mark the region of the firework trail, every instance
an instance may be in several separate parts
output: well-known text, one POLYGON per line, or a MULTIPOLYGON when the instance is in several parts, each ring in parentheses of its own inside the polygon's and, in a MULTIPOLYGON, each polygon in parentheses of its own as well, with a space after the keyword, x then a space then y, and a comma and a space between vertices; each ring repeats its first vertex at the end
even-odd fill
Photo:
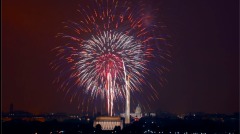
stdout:
MULTIPOLYGON (((161 77, 166 68, 162 65, 162 61, 166 61, 169 56, 168 52, 163 49, 167 44, 164 35, 160 33, 159 23, 155 23, 152 16, 145 13, 144 4, 138 3, 137 5, 128 1, 106 0, 107 1, 99 0, 101 1, 96 0, 89 4, 89 6, 80 6, 79 11, 79 17, 78 21, 68 21, 65 26, 71 32, 68 34, 64 33, 57 34, 67 43, 54 49, 57 54, 57 60, 54 60, 51 64, 52 69, 60 73, 55 82, 61 83, 61 89, 65 90, 68 93, 73 91, 71 99, 77 96, 83 105, 89 105, 100 98, 106 102, 106 108, 109 115, 113 115, 114 105, 119 101, 123 101, 125 98, 126 75, 131 77, 129 84, 132 93, 138 92, 139 94, 144 92, 141 85, 147 85, 144 87, 150 87, 150 98, 157 98, 157 92, 153 87, 150 81, 146 80, 146 75, 154 74, 154 77, 161 77)), ((163 80, 160 79, 160 84, 163 80)), ((136 96, 136 102, 138 100, 136 96)))

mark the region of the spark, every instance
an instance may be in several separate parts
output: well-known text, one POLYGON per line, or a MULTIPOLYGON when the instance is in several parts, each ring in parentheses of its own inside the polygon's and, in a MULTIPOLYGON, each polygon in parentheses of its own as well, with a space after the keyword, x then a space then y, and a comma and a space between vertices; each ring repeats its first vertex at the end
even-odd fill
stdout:
MULTIPOLYGON (((70 32, 69 34, 59 33, 58 36, 68 42, 64 45, 62 45, 55 48, 57 59, 51 63, 52 69, 55 71, 61 72, 57 79, 63 89, 68 87, 68 91, 73 90, 79 93, 79 98, 82 98, 82 102, 85 102, 86 97, 94 98, 97 102, 98 98, 106 100, 107 105, 106 108, 110 116, 113 115, 114 108, 114 104, 125 99, 126 75, 131 76, 129 83, 129 87, 132 94, 137 92, 141 93, 145 90, 143 85, 148 85, 152 91, 152 95, 148 97, 154 100, 156 95, 155 90, 145 76, 153 74, 157 77, 162 76, 164 66, 161 61, 169 58, 169 55, 161 46, 167 45, 165 37, 159 34, 160 29, 151 21, 146 24, 146 15, 144 12, 144 4, 135 5, 127 0, 125 1, 110 0, 106 2, 102 1, 95 1, 95 4, 83 7, 78 10, 80 17, 79 22, 68 21, 66 27, 70 32)), ((86 104, 82 103, 82 105, 88 105, 86 104)))

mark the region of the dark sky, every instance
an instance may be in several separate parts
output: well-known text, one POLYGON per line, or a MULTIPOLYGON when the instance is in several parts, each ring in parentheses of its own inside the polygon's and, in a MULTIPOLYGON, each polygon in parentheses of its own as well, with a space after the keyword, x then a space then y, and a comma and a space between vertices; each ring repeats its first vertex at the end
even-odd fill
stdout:
MULTIPOLYGON (((172 52, 172 64, 169 65, 170 71, 166 76, 168 81, 163 87, 159 87, 160 99, 152 104, 156 109, 176 113, 194 112, 221 113, 230 113, 239 111, 239 31, 239 5, 238 0, 220 0, 216 1, 204 0, 152 0, 147 3, 152 3, 153 7, 159 9, 158 15, 167 27, 168 34, 171 36, 172 52)), ((9 106, 12 102, 15 110, 22 110, 35 113, 50 112, 59 112, 78 113, 77 105, 79 101, 75 100, 71 103, 65 93, 57 91, 58 86, 51 83, 57 74, 50 69, 49 64, 54 58, 50 50, 58 45, 55 36, 57 33, 62 31, 63 27, 62 22, 68 20, 76 20, 76 10, 83 0, 78 1, 76 0, 38 0, 34 1, 30 0, 2 0, 2 45, 2 107, 4 112, 9 111, 9 106)))

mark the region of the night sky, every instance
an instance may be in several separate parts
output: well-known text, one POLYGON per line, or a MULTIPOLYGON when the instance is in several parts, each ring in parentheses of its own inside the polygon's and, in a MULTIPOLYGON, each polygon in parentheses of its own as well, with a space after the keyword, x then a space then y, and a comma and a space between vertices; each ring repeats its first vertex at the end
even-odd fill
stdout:
MULTIPOLYGON (((159 12, 155 15, 167 26, 167 34, 171 36, 170 42, 173 46, 171 47, 172 57, 172 64, 167 65, 170 70, 166 75, 167 83, 162 87, 158 87, 159 95, 159 100, 150 104, 154 107, 153 111, 157 110, 166 111, 174 113, 199 112, 216 113, 228 113, 239 112, 239 26, 239 5, 238 0, 220 0, 216 1, 204 0, 149 0, 146 4, 151 4, 153 8, 158 8, 159 12)), ((70 103, 69 98, 64 92, 58 91, 58 85, 53 85, 52 82, 57 74, 50 69, 49 63, 54 59, 54 55, 50 50, 60 45, 55 37, 57 33, 62 32, 63 28, 62 22, 69 20, 76 20, 78 4, 88 3, 81 0, 38 0, 34 1, 30 0, 2 0, 2 7, 2 106, 3 112, 8 112, 10 104, 13 103, 15 110, 22 110, 34 113, 56 112, 79 113, 77 99, 70 103)))

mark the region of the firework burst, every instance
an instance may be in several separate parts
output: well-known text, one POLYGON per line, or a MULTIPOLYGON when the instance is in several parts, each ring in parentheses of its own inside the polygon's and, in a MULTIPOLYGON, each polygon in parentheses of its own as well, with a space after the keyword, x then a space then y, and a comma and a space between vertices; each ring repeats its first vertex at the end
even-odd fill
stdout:
MULTIPOLYGON (((153 87, 150 81, 146 80, 146 76, 152 74, 162 82, 162 74, 166 69, 162 63, 168 59, 168 53, 164 48, 167 44, 164 37, 160 32, 159 24, 154 22, 154 20, 149 21, 149 15, 145 14, 144 4, 138 3, 140 4, 134 6, 132 2, 126 1, 109 0, 105 1, 96 1, 86 7, 82 7, 78 10, 80 19, 74 22, 69 20, 66 24, 66 28, 70 29, 71 34, 65 34, 61 33, 57 35, 67 41, 65 45, 60 46, 54 49, 57 53, 58 58, 51 63, 52 69, 59 72, 59 76, 56 80, 57 83, 61 83, 61 89, 65 90, 67 93, 72 92, 72 98, 77 97, 82 104, 88 107, 91 102, 94 108, 94 102, 101 100, 106 103, 106 108, 109 115, 112 115, 115 107, 122 107, 119 105, 115 105, 124 100, 126 81, 126 76, 130 78, 130 89, 132 93, 144 93, 144 90, 148 90, 152 99, 157 97, 157 92, 153 87), (143 89, 143 87, 150 87, 147 89, 143 89)), ((135 101, 139 102, 140 100, 136 97, 135 101)))

